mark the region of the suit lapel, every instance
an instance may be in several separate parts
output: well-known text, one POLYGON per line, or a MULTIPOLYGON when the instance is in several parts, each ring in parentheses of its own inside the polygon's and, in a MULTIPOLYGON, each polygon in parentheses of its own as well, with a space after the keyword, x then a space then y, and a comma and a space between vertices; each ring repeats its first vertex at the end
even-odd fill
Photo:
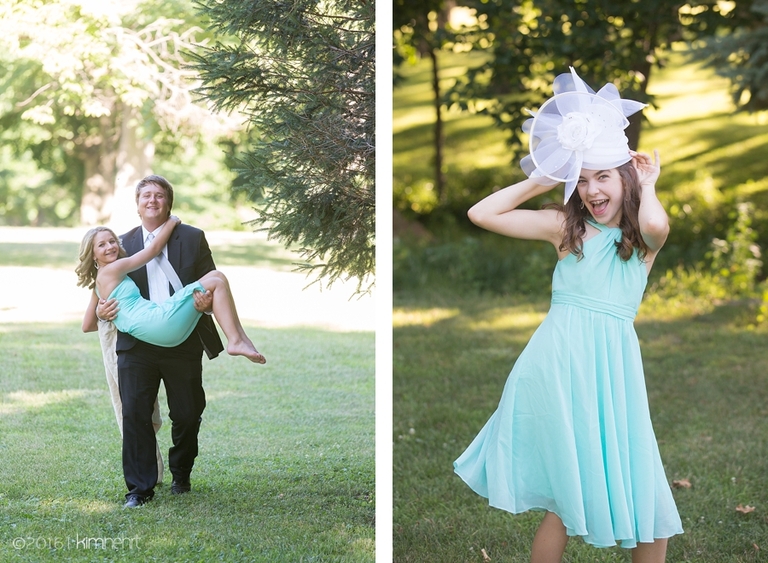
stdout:
MULTIPOLYGON (((181 266, 181 259, 182 245, 179 233, 178 234, 178 227, 172 234, 167 245, 167 257, 177 274, 180 270, 181 266)), ((181 283, 185 283, 183 279, 181 283)))

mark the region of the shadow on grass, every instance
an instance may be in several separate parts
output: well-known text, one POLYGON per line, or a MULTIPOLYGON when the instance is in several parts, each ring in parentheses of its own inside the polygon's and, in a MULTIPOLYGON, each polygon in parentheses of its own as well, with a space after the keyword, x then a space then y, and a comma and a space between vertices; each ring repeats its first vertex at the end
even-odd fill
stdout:
MULTIPOLYGON (((496 408, 508 373, 538 324, 531 322, 549 309, 546 301, 528 302, 513 298, 415 298, 402 296, 395 301, 393 407, 394 554, 399 562, 480 561, 482 548, 495 560, 526 562, 540 514, 513 516, 490 507, 454 475, 452 465, 496 408), (438 315, 441 309, 451 310, 451 315, 438 315)), ((670 540, 668 561, 739 562, 760 561, 760 551, 768 542, 768 522, 765 511, 768 506, 768 353, 765 329, 751 330, 744 325, 752 310, 745 304, 724 304, 708 314, 667 320, 642 313, 636 324, 642 348, 652 417, 669 481, 686 478, 694 487, 673 490, 686 533, 670 540), (735 509, 738 505, 758 507, 747 515, 735 509)), ((629 554, 622 549, 597 550, 572 539, 567 550, 568 562, 629 561, 629 554)))

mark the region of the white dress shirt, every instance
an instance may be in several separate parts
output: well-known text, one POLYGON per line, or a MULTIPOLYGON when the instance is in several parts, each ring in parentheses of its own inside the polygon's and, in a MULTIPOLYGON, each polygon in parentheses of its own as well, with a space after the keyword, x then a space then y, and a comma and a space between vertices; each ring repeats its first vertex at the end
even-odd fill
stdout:
MULTIPOLYGON (((156 261, 153 258, 146 266, 148 278, 149 297, 152 302, 161 303, 170 297, 169 280, 156 261)), ((163 225, 151 233, 142 225, 144 247, 146 248, 150 242, 147 240, 149 233, 156 237, 163 225)), ((162 248, 162 252, 167 258, 167 245, 162 248)))

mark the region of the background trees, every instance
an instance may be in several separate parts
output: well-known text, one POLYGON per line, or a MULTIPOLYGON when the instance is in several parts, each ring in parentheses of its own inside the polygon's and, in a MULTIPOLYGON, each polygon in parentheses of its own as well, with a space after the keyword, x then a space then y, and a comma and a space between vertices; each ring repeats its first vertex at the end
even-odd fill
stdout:
MULTIPOLYGON (((746 276, 758 283, 768 274, 764 261, 760 267, 760 249, 768 247, 768 169, 763 153, 768 133, 764 114, 749 115, 736 109, 761 110, 765 94, 765 0, 675 3, 658 1, 634 2, 531 0, 525 2, 465 0, 463 8, 472 5, 474 20, 464 32, 454 34, 439 52, 445 143, 442 155, 446 181, 443 199, 434 194, 433 152, 429 148, 433 111, 427 99, 431 68, 429 64, 403 65, 397 70, 404 79, 395 89, 394 152, 394 201, 396 210, 430 231, 414 243, 404 235, 395 245, 395 278, 400 287, 441 283, 481 290, 534 292, 546 289, 550 273, 547 248, 519 247, 512 241, 486 236, 467 223, 466 210, 483 195, 523 178, 518 162, 527 149, 521 130, 525 108, 536 109, 549 94, 553 77, 572 65, 596 89, 611 80, 625 96, 650 102, 641 122, 636 122, 632 142, 637 142, 640 123, 644 124, 640 149, 660 148, 664 170, 657 188, 672 221, 672 232, 653 275, 663 274, 665 287, 684 287, 669 280, 697 281, 702 270, 731 279, 746 276), (708 60, 732 83, 735 105, 729 102, 728 83, 693 58, 708 60), (678 268, 693 267, 697 273, 685 278, 678 268), (747 265, 737 250, 746 248, 751 256, 747 265), (727 248, 727 267, 723 267, 722 248, 727 248)), ((534 207, 556 198, 549 194, 529 203, 534 207)), ((405 23, 395 32, 395 43, 401 50, 400 36, 405 23)))
POLYGON ((705 60, 721 75, 729 79, 732 85, 734 102, 740 109, 752 112, 768 109, 768 46, 768 0, 756 0, 749 6, 740 8, 746 13, 733 33, 716 35, 702 41, 697 54, 698 58, 705 60))
MULTIPOLYGON (((466 4, 480 15, 485 33, 474 36, 486 39, 481 46, 476 40, 472 47, 482 49, 490 54, 486 63, 472 70, 457 83, 451 94, 451 99, 466 109, 470 101, 485 100, 484 109, 509 136, 513 150, 519 149, 522 122, 528 117, 524 109, 538 107, 550 94, 553 77, 573 65, 584 80, 597 89, 607 82, 615 83, 624 97, 652 103, 646 92, 654 68, 664 64, 665 52, 674 41, 690 41, 732 28, 749 20, 748 2, 735 3, 703 1, 691 2, 660 0, 614 2, 602 0, 565 1, 561 0, 530 0, 512 8, 507 0, 467 0, 466 4)), ((632 120, 627 132, 632 148, 639 143, 641 117, 639 113, 632 120)))
MULTIPOLYGON (((253 222, 284 243, 298 248, 305 262, 300 267, 315 271, 329 283, 344 275, 363 280, 374 271, 374 129, 375 92, 374 1, 337 0, 320 3, 307 0, 230 2, 179 0, 158 3, 145 0, 51 0, 43 2, 0 0, 0 224, 63 225, 109 223, 118 230, 135 223, 133 185, 150 171, 166 175, 179 189, 175 208, 202 227, 232 227, 232 223, 217 221, 219 210, 249 197, 259 217, 253 222)), ((229 208, 230 222, 238 215, 229 208)))
MULTIPOLYGON (((653 72, 663 65, 672 43, 719 38, 705 55, 719 57, 721 71, 737 75, 743 86, 735 90, 738 96, 744 88, 757 92, 766 60, 762 40, 765 32, 754 25, 768 5, 765 0, 758 0, 754 13, 751 0, 735 2, 646 0, 642 2, 595 0, 527 0, 523 2, 504 0, 464 0, 460 6, 473 12, 475 22, 460 32, 448 35, 438 23, 446 19, 445 12, 455 7, 453 3, 431 0, 395 6, 395 42, 402 47, 403 37, 409 38, 412 45, 428 44, 433 58, 459 52, 477 52, 480 62, 469 67, 466 73, 457 77, 441 100, 442 105, 490 116, 508 140, 511 160, 515 162, 528 150, 523 145, 521 125, 528 116, 525 110, 536 108, 550 95, 553 78, 573 65, 583 79, 597 89, 607 82, 614 82, 625 97, 653 103, 647 91, 653 72), (740 65, 731 64, 738 49, 740 65), (731 35, 730 30, 748 29, 731 35)), ((627 131, 631 146, 637 147, 643 115, 635 114, 627 131)), ((440 204, 451 205, 441 188, 438 197, 440 204)), ((434 181, 440 187, 442 171, 437 170, 434 181)), ((442 162, 441 150, 436 149, 435 161, 442 162)), ((757 96, 752 96, 752 106, 756 106, 757 96)))
POLYGON ((131 222, 134 217, 132 186, 150 170, 156 150, 167 155, 182 145, 192 143, 203 134, 209 138, 227 131, 233 124, 192 100, 193 73, 184 68, 186 49, 192 49, 200 31, 190 5, 180 0, 158 3, 135 0, 25 2, 0 1, 0 40, 3 64, 0 112, 8 160, 29 159, 37 165, 38 178, 28 178, 21 189, 6 185, 5 215, 10 222, 54 223, 78 220, 86 225, 118 219, 113 214, 126 213, 131 222))
POLYGON ((336 0, 320 3, 309 0, 287 0, 281 3, 253 0, 223 3, 213 0, 200 0, 198 4, 216 32, 233 36, 233 42, 218 41, 193 58, 205 85, 199 90, 221 110, 241 109, 259 136, 241 159, 238 173, 251 201, 260 202, 260 216, 254 223, 269 228, 270 236, 300 247, 307 271, 315 269, 329 283, 346 274, 363 280, 373 272, 375 219, 374 167, 375 53, 374 44, 375 2, 364 0, 336 0))

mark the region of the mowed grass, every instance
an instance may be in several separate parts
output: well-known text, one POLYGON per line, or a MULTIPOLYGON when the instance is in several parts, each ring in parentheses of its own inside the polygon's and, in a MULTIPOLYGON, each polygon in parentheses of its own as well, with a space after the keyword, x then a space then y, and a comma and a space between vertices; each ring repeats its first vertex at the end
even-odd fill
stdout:
MULTIPOLYGON (((508 297, 396 294, 394 318, 393 472, 394 488, 394 560, 399 563, 456 562, 484 562, 483 549, 492 561, 527 562, 540 514, 512 515, 490 507, 454 474, 452 465, 495 410, 511 366, 548 310, 547 301, 508 297)), ((745 305, 723 305, 706 314, 671 314, 668 309, 642 307, 636 325, 641 342, 652 417, 669 481, 687 479, 693 487, 673 489, 686 534, 670 539, 667 561, 715 563, 767 561, 768 539, 768 347, 768 331, 745 328, 749 317, 745 305)), ((572 538, 566 551, 566 563, 630 561, 630 553, 620 548, 596 549, 572 538)))
MULTIPOLYGON (((374 336, 372 332, 244 324, 249 335, 267 355, 269 364, 262 366, 224 355, 212 361, 202 359, 207 402, 200 433, 200 451, 192 476, 193 492, 178 497, 170 494, 170 473, 150 504, 132 511, 121 508, 126 490, 122 475, 120 436, 107 389, 98 336, 81 332, 79 323, 0 323, 0 561, 55 561, 262 562, 371 562, 375 559, 374 336)), ((70 269, 76 260, 77 242, 0 243, 0 265, 70 269)), ((218 264, 251 264, 289 271, 291 256, 280 248, 240 243, 236 237, 219 236, 212 248, 218 264)), ((164 390, 161 385, 160 399, 164 422, 158 437, 166 462, 171 440, 164 390)))
MULTIPOLYGON (((308 329, 272 329, 246 327, 250 335, 272 351, 267 366, 255 366, 240 358, 221 357, 204 364, 204 383, 208 399, 200 435, 200 453, 192 477, 193 493, 178 497, 170 495, 169 483, 159 487, 154 501, 138 510, 122 510, 125 487, 122 477, 120 439, 105 382, 98 339, 81 333, 75 324, 56 325, 8 325, 0 327, 0 460, 0 504, 1 510, 0 561, 101 561, 105 558, 165 561, 374 561, 374 473, 373 336, 369 333, 339 333, 308 329), (46 541, 81 537, 138 538, 138 548, 91 550, 71 546, 52 550, 46 541)), ((162 452, 170 446, 170 422, 161 392, 165 423, 159 434, 162 452)))

